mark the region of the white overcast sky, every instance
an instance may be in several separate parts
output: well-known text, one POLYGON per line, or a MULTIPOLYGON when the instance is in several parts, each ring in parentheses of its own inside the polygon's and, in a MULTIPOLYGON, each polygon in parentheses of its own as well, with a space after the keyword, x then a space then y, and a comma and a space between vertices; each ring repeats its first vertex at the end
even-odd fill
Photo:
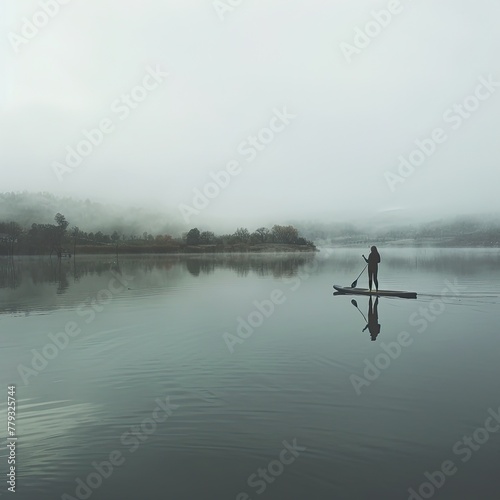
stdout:
POLYGON ((433 1, 401 0, 401 11, 349 64, 339 44, 353 42, 356 27, 362 30, 375 11, 386 9, 391 1, 357 0, 244 0, 221 20, 211 0, 70 0, 37 34, 14 50, 11 36, 22 34, 23 18, 31 19, 40 10, 39 1, 2 0, 0 8, 1 26, 1 178, 0 191, 44 191, 100 201, 160 207, 180 218, 178 204, 191 204, 194 188, 202 189, 211 180, 209 173, 224 169, 229 161, 238 160, 243 170, 193 221, 204 223, 223 221, 248 224, 253 221, 332 220, 339 216, 380 213, 398 209, 405 213, 440 214, 499 211, 500 118, 500 87, 456 130, 442 118, 447 109, 473 95, 481 76, 500 82, 500 2, 496 0, 445 0, 433 1), (429 137, 434 128, 444 128, 448 139, 392 193, 383 174, 389 170, 396 172, 398 155, 410 156, 415 140, 429 137), (64 162, 67 146, 76 147, 83 137, 81 130, 94 128, 107 116, 116 127, 82 163, 59 182, 51 167, 54 161, 64 162), (275 108, 284 109, 297 116, 250 164, 238 150, 238 144, 268 125, 275 108), (148 68, 158 66, 170 74, 124 121, 110 105, 142 81, 148 68))

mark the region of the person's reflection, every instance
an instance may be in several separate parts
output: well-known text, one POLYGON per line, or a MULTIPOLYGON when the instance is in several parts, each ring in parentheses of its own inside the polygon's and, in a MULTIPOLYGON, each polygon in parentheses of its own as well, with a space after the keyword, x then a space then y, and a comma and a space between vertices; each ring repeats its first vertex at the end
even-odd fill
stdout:
POLYGON ((375 341, 380 332, 381 326, 378 322, 378 302, 379 299, 377 295, 374 306, 371 295, 369 299, 368 320, 367 324, 363 330, 363 333, 367 328, 371 335, 371 340, 375 341))

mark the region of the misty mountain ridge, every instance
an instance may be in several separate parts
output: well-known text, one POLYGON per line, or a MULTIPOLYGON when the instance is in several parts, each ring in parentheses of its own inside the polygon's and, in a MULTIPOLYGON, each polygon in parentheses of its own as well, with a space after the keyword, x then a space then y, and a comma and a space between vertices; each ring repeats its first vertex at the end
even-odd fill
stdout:
POLYGON ((179 222, 165 214, 161 214, 152 210, 139 207, 126 207, 113 204, 108 204, 66 197, 59 197, 47 192, 34 193, 26 192, 19 193, 0 193, 0 220, 4 222, 15 221, 25 228, 29 228, 33 223, 52 224, 56 213, 62 213, 72 226, 77 226, 82 230, 87 231, 118 232, 126 234, 141 234, 145 231, 156 234, 179 234, 183 229, 179 222))
MULTIPOLYGON (((500 246, 500 215, 494 213, 469 215, 465 214, 452 217, 420 221, 417 215, 402 209, 393 209, 377 213, 370 214, 362 220, 354 218, 350 221, 338 219, 332 213, 332 222, 323 222, 316 220, 295 220, 275 221, 279 223, 293 224, 304 237, 317 243, 334 243, 342 244, 357 243, 369 240, 383 241, 412 240, 416 242, 434 240, 448 240, 451 244, 470 243, 475 245, 500 246)), ((181 222, 178 213, 171 214, 150 208, 133 207, 58 196, 45 192, 34 193, 25 191, 20 193, 0 193, 0 222, 17 222, 24 228, 29 228, 34 223, 53 223, 55 213, 62 213, 73 227, 77 226, 84 231, 101 231, 107 233, 117 232, 123 234, 141 234, 145 231, 151 234, 167 234, 179 236, 197 225, 200 230, 214 230, 206 224, 197 224, 195 219, 188 225, 181 222)), ((227 220, 224 225, 231 223, 235 228, 243 225, 237 220, 227 220)), ((263 221, 259 226, 265 226, 268 221, 263 221)))
POLYGON ((341 223, 333 222, 329 224, 312 222, 306 224, 297 222, 293 224, 304 236, 319 245, 326 244, 347 245, 373 242, 374 243, 422 244, 450 246, 500 246, 500 218, 498 214, 475 215, 458 215, 453 217, 417 222, 411 219, 408 223, 401 222, 400 218, 393 220, 378 220, 375 215, 368 221, 363 222, 341 223))

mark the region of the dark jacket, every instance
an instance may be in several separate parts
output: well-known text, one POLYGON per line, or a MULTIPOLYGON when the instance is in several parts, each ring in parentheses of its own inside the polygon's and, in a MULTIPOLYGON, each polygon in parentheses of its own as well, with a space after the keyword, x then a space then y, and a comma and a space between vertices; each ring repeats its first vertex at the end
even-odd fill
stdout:
POLYGON ((369 255, 368 259, 365 259, 368 264, 369 269, 376 269, 381 260, 380 256, 378 252, 374 252, 372 251, 369 255))

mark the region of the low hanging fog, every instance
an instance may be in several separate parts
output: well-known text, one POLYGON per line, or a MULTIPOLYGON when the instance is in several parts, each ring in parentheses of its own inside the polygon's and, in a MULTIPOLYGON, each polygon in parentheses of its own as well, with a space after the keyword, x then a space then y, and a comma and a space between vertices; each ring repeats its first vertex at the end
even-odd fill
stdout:
MULTIPOLYGON (((467 214, 493 214, 498 213, 500 77, 498 69, 500 4, 494 0, 425 2, 356 0, 337 2, 281 0, 231 2, 202 0, 145 0, 139 3, 120 0, 52 1, 5 0, 0 7, 3 34, 0 52, 3 60, 1 146, 2 192, 46 192, 60 199, 97 202, 104 206, 94 224, 105 226, 105 218, 121 214, 126 225, 134 218, 144 221, 146 231, 181 231, 194 226, 222 231, 285 223, 308 225, 352 222, 361 225, 410 224, 467 214)), ((2 203, 0 218, 13 217, 8 203, 2 203)))

